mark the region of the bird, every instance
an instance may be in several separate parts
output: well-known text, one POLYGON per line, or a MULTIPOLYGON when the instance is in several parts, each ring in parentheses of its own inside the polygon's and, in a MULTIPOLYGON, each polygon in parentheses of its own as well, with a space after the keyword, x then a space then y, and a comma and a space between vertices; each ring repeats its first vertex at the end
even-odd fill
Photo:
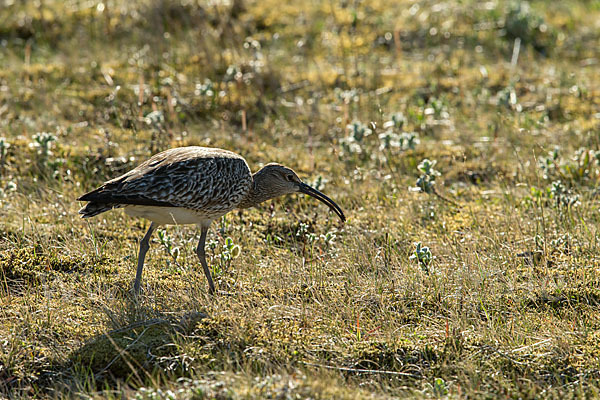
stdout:
POLYGON ((244 209, 254 207, 267 200, 288 194, 302 193, 320 200, 336 213, 344 224, 346 218, 343 211, 334 201, 318 190, 303 182, 292 169, 277 163, 270 163, 253 173, 243 157, 231 151, 215 148, 189 146, 169 149, 156 154, 125 174, 107 181, 94 190, 80 196, 77 200, 89 202, 78 211, 82 218, 89 218, 114 209, 123 208, 126 215, 150 220, 150 226, 140 242, 136 275, 133 290, 135 295, 139 294, 143 267, 151 236, 160 225, 173 225, 196 224, 200 229, 201 235, 195 251, 203 268, 211 294, 216 291, 205 257, 205 242, 210 225, 215 220, 235 209, 244 209))

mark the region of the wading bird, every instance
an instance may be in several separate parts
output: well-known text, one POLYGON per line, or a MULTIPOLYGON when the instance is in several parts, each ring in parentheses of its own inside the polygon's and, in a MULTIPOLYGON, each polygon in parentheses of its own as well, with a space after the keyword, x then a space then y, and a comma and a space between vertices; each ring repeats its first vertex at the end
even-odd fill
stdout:
POLYGON ((197 224, 202 231, 196 251, 204 270, 211 294, 216 290, 205 257, 205 242, 208 229, 212 221, 237 208, 250 208, 275 197, 299 192, 314 197, 329 206, 344 223, 345 219, 343 211, 335 202, 321 192, 302 182, 292 169, 276 163, 267 164, 253 175, 245 159, 232 152, 220 149, 191 146, 170 149, 157 154, 125 174, 106 182, 98 188, 77 199, 90 202, 78 211, 85 219, 116 208, 125 208, 125 214, 150 220, 151 224, 140 244, 134 292, 139 294, 142 271, 151 236, 158 226, 172 224, 197 224))

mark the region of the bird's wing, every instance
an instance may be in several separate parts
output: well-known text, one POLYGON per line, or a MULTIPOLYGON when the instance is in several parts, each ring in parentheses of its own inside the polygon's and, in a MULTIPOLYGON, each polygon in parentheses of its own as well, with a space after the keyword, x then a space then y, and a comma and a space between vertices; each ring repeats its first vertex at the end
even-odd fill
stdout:
POLYGON ((237 204, 247 194, 252 181, 250 169, 243 158, 228 152, 210 152, 203 148, 188 147, 173 149, 157 154, 124 175, 107 182, 97 189, 80 197, 79 200, 106 203, 158 206, 170 206, 203 209, 237 204))

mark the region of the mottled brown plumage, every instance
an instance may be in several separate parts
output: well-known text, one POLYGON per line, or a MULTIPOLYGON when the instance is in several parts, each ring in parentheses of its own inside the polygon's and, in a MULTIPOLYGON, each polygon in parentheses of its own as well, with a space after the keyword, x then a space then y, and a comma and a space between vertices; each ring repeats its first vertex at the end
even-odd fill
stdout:
POLYGON ((209 284, 210 291, 214 292, 214 285, 205 259, 204 245, 208 228, 212 221, 234 209, 253 207, 268 199, 297 192, 304 193, 318 199, 326 204, 345 222, 345 217, 338 205, 322 193, 302 182, 293 170, 278 164, 268 164, 253 175, 244 158, 227 150, 192 146, 170 149, 155 155, 124 175, 105 182, 101 187, 82 196, 78 200, 90 202, 79 211, 84 219, 115 208, 124 208, 128 215, 149 219, 152 223, 141 243, 134 291, 139 292, 141 277, 145 255, 149 247, 150 236, 159 225, 170 224, 198 224, 201 228, 201 238, 196 250, 209 284))

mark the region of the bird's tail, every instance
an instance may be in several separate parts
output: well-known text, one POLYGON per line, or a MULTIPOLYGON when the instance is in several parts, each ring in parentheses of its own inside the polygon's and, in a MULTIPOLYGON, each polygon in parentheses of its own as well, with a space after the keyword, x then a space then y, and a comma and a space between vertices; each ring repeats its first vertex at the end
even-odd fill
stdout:
POLYGON ((86 206, 82 207, 78 212, 82 218, 87 218, 92 217, 104 212, 112 210, 112 209, 122 207, 122 205, 113 203, 105 203, 89 202, 86 206))

